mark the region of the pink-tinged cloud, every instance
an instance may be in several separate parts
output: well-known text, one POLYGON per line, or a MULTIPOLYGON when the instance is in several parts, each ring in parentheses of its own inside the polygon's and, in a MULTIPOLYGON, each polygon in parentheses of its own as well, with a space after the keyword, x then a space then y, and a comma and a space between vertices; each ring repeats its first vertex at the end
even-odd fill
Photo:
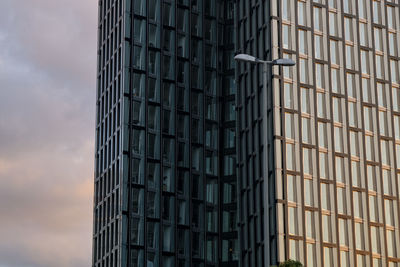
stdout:
POLYGON ((90 266, 91 252, 94 148, 95 88, 97 17, 97 0, 2 0, 0 11, 0 266, 13 267, 90 266))

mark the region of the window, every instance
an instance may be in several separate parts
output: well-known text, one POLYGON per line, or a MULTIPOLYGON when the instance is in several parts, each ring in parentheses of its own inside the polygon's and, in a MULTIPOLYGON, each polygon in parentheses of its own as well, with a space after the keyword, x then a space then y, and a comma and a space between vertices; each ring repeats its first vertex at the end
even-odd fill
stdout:
POLYGON ((326 123, 318 122, 318 137, 319 147, 328 148, 327 137, 327 127, 326 123))
POLYGON ((288 201, 295 202, 297 202, 296 192, 296 177, 292 175, 287 175, 287 197, 288 201))
POLYGON ((231 148, 235 147, 235 129, 233 128, 227 128, 229 129, 224 129, 224 139, 225 143, 224 148, 231 148))
POLYGON ((360 45, 364 46, 368 46, 368 25, 365 23, 361 22, 359 23, 360 37, 360 45))
POLYGON ((388 33, 389 47, 389 54, 393 56, 397 56, 397 46, 396 41, 397 43, 397 38, 395 33, 390 32, 388 33))
POLYGON ((389 141, 383 140, 381 140, 381 156, 382 164, 389 166, 390 166, 390 162, 389 147, 389 141))
MULTIPOLYGON (((169 26, 174 26, 175 19, 174 10, 174 6, 168 3, 164 3, 163 10, 163 24, 169 26)), ((137 2, 145 2, 143 1, 134 1, 137 2)))
POLYGON ((314 239, 315 237, 315 227, 312 227, 316 224, 315 223, 314 213, 315 212, 306 210, 305 213, 305 217, 306 233, 306 237, 309 238, 314 239))
POLYGON ((170 83, 168 83, 164 82, 163 89, 163 103, 164 107, 170 107, 174 106, 174 101, 175 97, 174 90, 174 84, 170 83))
POLYGON ((379 222, 378 212, 377 205, 377 197, 373 195, 370 195, 369 198, 369 204, 370 220, 374 222, 379 222))
POLYGON ((145 47, 135 45, 134 48, 134 58, 133 65, 135 68, 143 70, 145 67, 145 47))
POLYGON ((282 0, 282 19, 286 20, 290 20, 290 7, 289 3, 292 1, 286 0, 282 0))
POLYGON ((156 249, 158 248, 159 236, 158 238, 159 232, 159 223, 152 222, 148 222, 147 225, 147 244, 148 248, 156 249))
MULTIPOLYGON (((353 30, 352 19, 347 17, 344 18, 345 30, 345 40, 348 41, 353 41, 353 30)), ((345 1, 345 3, 348 3, 348 1, 345 1)))
MULTIPOLYGON (((331 219, 329 215, 322 215, 322 222, 323 238, 323 242, 332 242, 332 230, 331 219)), ((323 265, 326 266, 328 265, 323 265)))
POLYGON ((391 172, 389 170, 385 169, 382 171, 383 189, 383 193, 386 195, 392 195, 392 185, 391 172))
POLYGON ((331 40, 330 43, 331 60, 331 63, 334 64, 339 65, 338 54, 338 42, 336 41, 331 40))
POLYGON ((374 28, 374 32, 375 46, 375 50, 382 51, 383 51, 382 38, 382 30, 379 28, 374 28))
POLYGON ((361 197, 361 192, 353 191, 353 203, 354 217, 361 218, 363 218, 362 210, 362 206, 360 205, 362 204, 361 197))
POLYGON ((145 75, 134 73, 133 76, 133 96, 139 98, 143 98, 144 94, 145 86, 145 75))
POLYGON ((348 73, 346 74, 347 82, 347 93, 349 97, 356 98, 355 83, 355 81, 354 74, 348 73))
POLYGON ((315 7, 313 8, 314 12, 314 29, 319 31, 323 31, 322 28, 322 9, 318 7, 315 7))
POLYGON ((400 88, 393 87, 392 89, 393 95, 393 110, 396 111, 400 111, 400 88))
POLYGON ((351 69, 353 69, 354 65, 354 47, 350 45, 346 45, 346 68, 351 69))
POLYGON ((293 103, 294 105, 293 95, 293 91, 292 84, 288 83, 284 83, 284 104, 285 108, 292 109, 294 108, 293 103))
POLYGON ((144 193, 143 189, 141 189, 133 188, 132 191, 132 212, 137 215, 142 215, 143 213, 143 208, 144 202, 143 204, 144 198, 144 193))
POLYGON ((328 247, 324 247, 323 250, 323 254, 324 252, 323 257, 324 257, 323 264, 324 262, 323 266, 326 267, 330 267, 332 266, 333 254, 333 248, 328 247))
POLYGON ((320 173, 320 177, 323 178, 327 179, 329 178, 328 173, 329 164, 328 161, 328 154, 326 153, 320 152, 319 155, 319 159, 320 173))
POLYGON ((388 123, 387 112, 385 111, 379 111, 379 121, 380 131, 380 135, 387 136, 388 134, 388 123))
POLYGON ((286 162, 286 166, 288 170, 295 170, 295 157, 294 144, 286 144, 286 156, 287 160, 286 162))
POLYGON ((301 88, 301 96, 302 94, 301 103, 301 109, 302 113, 305 113, 310 114, 310 89, 306 88, 301 88))
POLYGON ((300 25, 307 26, 307 20, 306 7, 306 3, 302 1, 298 1, 298 24, 300 25))
POLYGON ((200 16, 193 14, 191 16, 191 26, 192 34, 197 36, 201 36, 202 30, 202 23, 201 16, 200 16))
POLYGON ((384 71, 383 60, 383 56, 379 55, 376 55, 376 77, 382 79, 384 79, 384 71))
POLYGON ((357 123, 358 122, 357 117, 357 103, 353 102, 348 102, 349 110, 349 125, 353 127, 357 127, 358 126, 357 123))
POLYGON ((337 190, 337 201, 338 213, 342 214, 346 214, 346 195, 345 188, 338 187, 337 190))
POLYGON ((143 155, 144 153, 145 135, 145 131, 144 131, 133 129, 133 137, 132 144, 133 142, 132 148, 132 152, 139 155, 143 155))
POLYGON ((160 84, 158 79, 150 78, 149 77, 148 84, 148 97, 149 101, 156 102, 160 102, 160 84))
POLYGON ((177 41, 177 55, 181 57, 188 58, 189 54, 189 48, 188 50, 189 44, 189 39, 186 35, 180 34, 178 34, 177 41))
POLYGON ((334 127, 334 135, 335 151, 341 153, 343 152, 343 129, 340 127, 334 127))
MULTIPOLYGON (((162 214, 162 219, 166 221, 173 222, 175 221, 175 198, 170 196, 163 196, 162 205, 163 205, 162 214)), ((166 191, 168 190, 163 190, 166 191)))
POLYGON ((163 47, 164 51, 171 53, 174 53, 175 47, 175 32, 171 30, 165 29, 164 27, 163 32, 164 39, 163 42, 163 47))
POLYGON ((369 58, 368 52, 364 50, 361 50, 361 72, 365 74, 369 74, 369 68, 368 70, 369 63, 368 56, 369 58))
POLYGON ((373 132, 373 126, 372 113, 372 109, 369 107, 364 107, 364 122, 365 130, 372 132, 373 132))
POLYGON ((313 192, 313 180, 309 179, 304 179, 304 187, 305 205, 307 206, 311 206, 311 208, 314 204, 313 192))
POLYGON ((394 123, 395 135, 395 139, 400 140, 400 116, 394 116, 394 123))
POLYGON ((160 47, 160 27, 156 25, 152 24, 149 24, 149 47, 153 47, 158 48, 160 47))
POLYGON ((294 139, 294 115, 291 113, 285 113, 285 134, 286 138, 294 139))
POLYGON ((372 101, 370 86, 370 80, 366 78, 362 78, 362 82, 363 100, 364 102, 371 103, 372 101))
POLYGON ((341 123, 342 121, 342 114, 341 103, 341 99, 336 97, 334 98, 333 99, 333 118, 335 122, 337 122, 341 123))
POLYGON ((346 13, 351 14, 352 8, 352 1, 348 0, 349 1, 344 1, 343 4, 343 11, 346 13))
POLYGON ((386 92, 385 85, 381 83, 377 83, 377 87, 378 97, 378 105, 382 107, 387 107, 386 94, 386 92))
MULTIPOLYGON (((390 60, 391 77, 391 79, 392 83, 399 83, 399 62, 395 60, 390 60)), ((381 64, 382 68, 384 67, 381 64)))
POLYGON ((339 70, 334 68, 332 68, 331 71, 331 77, 332 87, 332 91, 335 93, 341 93, 341 88, 339 88, 340 81, 339 80, 339 70))
POLYGON ((143 245, 144 241, 144 226, 143 219, 135 218, 131 218, 131 230, 130 228, 131 236, 131 240, 132 244, 139 245, 143 245))
MULTIPOLYGON (((147 206, 146 204, 147 212, 147 216, 150 217, 155 218, 159 218, 159 202, 160 202, 159 198, 159 194, 156 192, 150 192, 150 190, 147 194, 147 206)), ((158 241, 158 238, 157 239, 158 241)))
POLYGON ((309 243, 306 244, 307 250, 307 266, 314 266, 315 258, 315 244, 309 243))
POLYGON ((155 75, 159 75, 160 61, 160 54, 161 53, 150 50, 149 53, 149 64, 148 66, 149 74, 155 75))
POLYGON ((357 250, 363 250, 365 249, 364 240, 364 234, 363 223, 356 222, 355 225, 355 245, 357 250))
POLYGON ((311 143, 311 120, 308 118, 304 118, 303 116, 302 121, 302 141, 305 143, 311 143))
POLYGON ((373 3, 373 22, 377 24, 381 24, 381 15, 382 13, 380 1, 374 0, 373 3))
POLYGON ((390 6, 386 6, 387 8, 388 27, 390 29, 396 29, 396 16, 395 7, 390 6))
POLYGON ((303 30, 299 30, 298 32, 299 40, 299 53, 303 54, 307 54, 307 46, 308 48, 307 41, 307 32, 303 30))
POLYGON ((291 34, 290 27, 289 25, 283 24, 282 29, 283 33, 282 34, 283 44, 283 48, 287 49, 291 49, 291 43, 290 38, 291 34))
POLYGON ((146 20, 136 19, 134 21, 134 41, 138 43, 145 44, 146 36, 146 20))
POLYGON ((337 18, 337 14, 333 12, 329 12, 329 34, 333 36, 337 36, 338 34, 337 18))
POLYGON ((317 95, 317 113, 318 117, 322 118, 326 118, 326 106, 325 93, 318 92, 317 95))
POLYGON ((323 59, 323 37, 319 35, 315 34, 314 36, 315 48, 315 58, 319 59, 323 59))
POLYGON ((158 21, 160 18, 160 10, 159 3, 160 5, 160 0, 150 0, 149 3, 148 8, 149 6, 149 19, 154 21, 158 21))
POLYGON ((310 174, 310 176, 313 172, 313 165, 312 167, 313 160, 312 149, 303 148, 303 172, 306 174, 310 174))
POLYGON ((344 219, 339 219, 338 222, 339 230, 338 228, 339 236, 339 244, 342 246, 347 246, 349 245, 348 238, 349 233, 348 232, 348 228, 347 221, 344 219))
POLYGON ((360 18, 367 19, 367 14, 365 4, 365 0, 358 0, 358 8, 359 16, 360 18))
POLYGON ((323 78, 324 70, 324 65, 320 64, 315 64, 315 70, 316 70, 315 74, 316 80, 316 84, 317 88, 324 88, 324 76, 323 78))
POLYGON ((380 232, 379 227, 371 226, 371 240, 372 252, 378 254, 380 254, 380 232))
POLYGON ((360 176, 360 162, 356 161, 351 161, 351 167, 352 185, 355 187, 361 187, 361 178, 364 178, 360 176))
MULTIPOLYGON (((330 196, 329 184, 321 183, 321 196, 330 196)), ((322 198, 321 199, 321 208, 325 210, 330 210, 329 199, 328 197, 324 197, 322 198)))
POLYGON ((158 130, 160 127, 160 108, 157 106, 149 105, 148 108, 148 128, 152 130, 158 130))
POLYGON ((350 132, 350 152, 351 156, 358 157, 359 157, 359 149, 358 136, 357 132, 351 131, 350 132))
POLYGON ((299 217, 297 213, 297 208, 295 207, 288 207, 288 215, 289 229, 289 234, 298 235, 298 222, 297 222, 299 217))
POLYGON ((300 78, 300 82, 303 83, 308 83, 308 60, 303 58, 300 58, 299 61, 300 78))
POLYGON ((374 161, 375 160, 374 147, 374 141, 373 136, 367 136, 365 137, 366 143, 366 159, 370 161, 374 161))
POLYGON ((143 1, 135 1, 134 6, 134 10, 135 14, 143 16, 147 15, 146 14, 146 3, 143 1))
POLYGON ((133 124, 140 125, 144 125, 144 117, 145 113, 144 109, 145 105, 142 102, 138 101, 133 101, 133 120, 132 118, 133 124))

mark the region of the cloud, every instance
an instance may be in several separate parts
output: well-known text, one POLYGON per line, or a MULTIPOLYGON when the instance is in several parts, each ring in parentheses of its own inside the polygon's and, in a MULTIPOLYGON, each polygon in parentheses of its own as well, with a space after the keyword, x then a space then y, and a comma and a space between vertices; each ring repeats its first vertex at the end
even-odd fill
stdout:
POLYGON ((12 267, 17 266, 41 267, 54 266, 90 266, 91 252, 94 147, 95 89, 97 17, 97 0, 2 0, 2 7, 0 11, 0 226, 0 266, 12 267))

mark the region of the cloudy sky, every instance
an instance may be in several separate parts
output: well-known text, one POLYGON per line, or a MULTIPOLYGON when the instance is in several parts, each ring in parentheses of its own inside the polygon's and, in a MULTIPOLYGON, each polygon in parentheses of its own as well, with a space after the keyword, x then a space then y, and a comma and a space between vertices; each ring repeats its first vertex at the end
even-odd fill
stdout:
POLYGON ((78 266, 90 266, 91 256, 92 193, 94 137, 96 42, 96 34, 97 0, 0 0, 0 259, 0 267, 78 266))

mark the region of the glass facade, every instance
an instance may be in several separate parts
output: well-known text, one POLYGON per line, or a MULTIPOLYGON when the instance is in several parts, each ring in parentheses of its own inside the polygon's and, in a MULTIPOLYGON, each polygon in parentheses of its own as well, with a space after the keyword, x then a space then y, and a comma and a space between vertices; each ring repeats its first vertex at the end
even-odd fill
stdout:
POLYGON ((306 266, 345 267, 349 266, 386 267, 400 267, 400 56, 400 4, 397 0, 99 0, 95 182, 93 242, 93 267, 120 266, 148 267, 271 266, 290 258, 301 261, 306 266), (291 58, 298 63, 293 67, 272 67, 267 70, 267 92, 263 88, 263 66, 246 63, 235 64, 233 57, 239 53, 250 54, 262 59, 291 58))
POLYGON ((262 91, 262 67, 240 62, 237 69, 238 89, 238 149, 241 256, 242 266, 269 266, 290 258, 301 261, 306 267, 317 266, 400 266, 399 197, 400 184, 399 147, 399 55, 396 47, 400 47, 399 30, 399 0, 296 0, 246 1, 238 1, 238 31, 237 52, 250 54, 263 59, 292 58, 298 63, 294 68, 273 67, 268 78, 269 92, 262 91), (268 173, 262 166, 270 165, 268 173), (262 200, 259 191, 267 195, 262 200), (264 159, 267 150, 269 161, 264 159), (265 107, 263 99, 269 99, 265 107))
POLYGON ((237 227, 236 129, 234 51, 234 2, 229 0, 100 0, 99 7, 96 158, 94 211, 93 266, 163 266, 167 267, 212 266, 238 266, 239 250, 237 227))

